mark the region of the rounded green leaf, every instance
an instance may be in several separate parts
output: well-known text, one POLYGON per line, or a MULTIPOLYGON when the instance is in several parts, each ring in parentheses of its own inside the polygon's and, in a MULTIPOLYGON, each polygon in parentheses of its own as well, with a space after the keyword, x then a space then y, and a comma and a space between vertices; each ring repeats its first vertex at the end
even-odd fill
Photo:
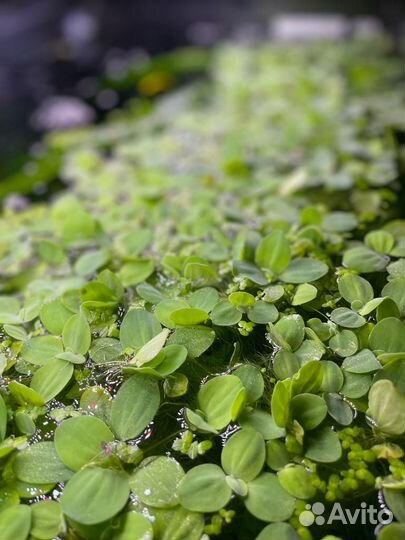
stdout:
POLYGON ((46 402, 49 401, 58 395, 67 385, 72 377, 74 369, 74 365, 70 362, 56 358, 49 361, 35 372, 31 381, 31 388, 39 394, 46 402))
POLYGON ((363 305, 372 300, 374 296, 374 292, 371 284, 364 278, 356 274, 349 273, 344 275, 338 279, 338 286, 339 292, 344 299, 350 304, 354 302, 359 302, 359 304, 363 305))
POLYGON ((194 467, 189 470, 180 484, 179 493, 179 499, 182 506, 189 510, 199 512, 216 512, 227 505, 231 497, 232 491, 226 481, 225 474, 219 466, 212 464, 205 464, 194 467))
POLYGON ((291 303, 294 306, 298 306, 309 302, 315 299, 318 293, 318 289, 314 286, 308 283, 304 283, 299 285, 298 285, 291 303))
POLYGON ((224 470, 227 474, 239 479, 249 482, 258 476, 264 466, 266 454, 264 439, 260 433, 251 429, 242 429, 230 437, 223 448, 221 455, 221 463, 224 470))
POLYGON ((394 436, 402 435, 405 431, 405 397, 397 390, 392 382, 388 380, 379 380, 372 385, 369 394, 369 405, 368 414, 372 417, 376 424, 376 428, 383 433, 394 436))
MULTIPOLYGON (((203 514, 195 512, 191 512, 180 506, 178 506, 173 509, 157 509, 153 512, 156 519, 154 523, 154 531, 159 540, 200 540, 203 534, 204 524, 204 518, 203 514)), ((127 540, 133 540, 132 538, 127 540)))
POLYGON ((91 334, 90 327, 83 313, 79 313, 71 316, 67 321, 64 326, 62 334, 63 343, 66 349, 78 354, 86 354, 90 347, 91 341, 91 334))
POLYGON ((273 370, 275 375, 279 380, 283 380, 291 377, 301 368, 301 364, 296 354, 289 351, 283 350, 279 350, 275 355, 273 359, 273 370))
POLYGON ((139 309, 135 309, 127 312, 122 322, 120 329, 120 340, 123 348, 131 348, 136 350, 144 345, 159 333, 162 329, 159 322, 154 315, 145 310, 139 309))
POLYGON ((341 233, 350 231, 356 228, 358 224, 357 217, 353 214, 349 212, 335 211, 337 212, 331 212, 325 215, 323 221, 322 226, 326 231, 330 232, 341 233))
POLYGON ((72 475, 71 471, 67 469, 60 459, 57 453, 53 442, 40 442, 30 446, 23 450, 17 453, 14 465, 14 470, 18 479, 24 482, 32 484, 41 484, 62 482, 69 479, 72 475))
POLYGON ((129 495, 129 488, 128 479, 125 474, 113 470, 96 467, 89 467, 81 470, 74 475, 65 486, 60 502, 64 513, 70 518, 84 525, 90 525, 100 523, 109 519, 116 515, 126 505, 129 495))
POLYGON ((209 425, 218 430, 222 429, 228 425, 231 421, 236 419, 234 412, 234 407, 241 396, 246 398, 246 391, 239 377, 232 375, 221 375, 210 380, 202 386, 198 393, 198 399, 199 407, 204 414, 209 425))
POLYGON ((62 342, 58 337, 52 336, 38 336, 28 339, 23 346, 20 355, 24 360, 33 364, 40 365, 42 366, 52 359, 56 357, 57 354, 63 352, 63 346, 62 342))
POLYGON ((341 332, 337 332, 329 341, 329 345, 333 352, 342 358, 354 355, 358 349, 358 340, 356 335, 353 331, 349 330, 342 330, 341 332))
POLYGON ((118 359, 118 358, 122 352, 122 347, 120 341, 117 339, 111 338, 105 337, 107 338, 101 338, 94 340, 91 347, 89 351, 89 355, 92 361, 97 364, 101 364, 111 362, 118 359))
POLYGON ((188 355, 192 358, 198 358, 207 350, 211 347, 215 339, 215 332, 209 328, 200 326, 177 328, 169 338, 167 344, 176 344, 185 346, 188 352, 188 355))
POLYGON ((330 316, 331 320, 338 325, 345 328, 360 328, 366 324, 366 319, 350 309, 345 307, 341 307, 333 310, 330 316))
POLYGON ((214 308, 211 313, 211 319, 213 324, 219 326, 231 326, 236 324, 240 321, 242 317, 242 313, 233 305, 227 300, 223 300, 218 302, 214 308))
POLYGON ((68 319, 72 316, 72 312, 64 305, 60 298, 55 298, 51 300, 44 303, 41 308, 39 313, 40 319, 45 328, 51 333, 57 335, 62 335, 63 328, 68 319))
POLYGON ((59 534, 63 530, 64 526, 62 512, 60 504, 55 501, 42 501, 31 505, 32 515, 32 520, 31 535, 39 540, 51 540, 59 534))
POLYGON ((284 234, 281 230, 275 230, 269 235, 261 239, 256 249, 255 256, 255 262, 260 267, 268 269, 277 274, 279 274, 285 270, 290 262, 291 258, 291 252, 289 243, 284 234))
POLYGON ((136 374, 126 381, 119 390, 113 401, 111 412, 111 426, 118 437, 122 440, 128 440, 137 437, 147 426, 153 419, 159 407, 160 401, 160 393, 157 381, 150 377, 140 374, 136 374))
POLYGON ((303 393, 292 398, 290 405, 291 414, 292 418, 298 421, 305 431, 314 429, 316 427, 323 421, 327 413, 327 406, 324 399, 321 397, 313 394, 303 393))
POLYGON ((371 332, 369 338, 369 346, 372 351, 383 351, 388 353, 403 352, 405 351, 405 324, 401 321, 393 317, 389 317, 378 322, 371 332))
POLYGON ((346 251, 343 256, 343 265, 348 268, 355 270, 360 273, 365 273, 380 272, 384 270, 389 262, 389 257, 382 255, 363 245, 363 246, 354 247, 346 251))
POLYGON ((187 300, 191 307, 201 309, 207 312, 210 312, 218 302, 219 296, 217 290, 211 287, 204 287, 194 292, 189 296, 187 300))
POLYGON ((113 540, 153 540, 153 527, 151 522, 144 516, 135 512, 128 512, 121 515, 118 529, 114 526, 111 531, 113 540))
POLYGON ((200 324, 204 322, 209 318, 209 314, 205 311, 201 309, 197 308, 182 308, 172 312, 170 317, 172 321, 175 325, 186 326, 191 326, 200 324))
POLYGON ((328 273, 329 267, 324 263, 316 259, 308 258, 294 259, 279 277, 283 282, 295 284, 299 284, 316 281, 328 273))
POLYGON ((175 459, 164 456, 156 456, 144 460, 135 470, 131 477, 129 482, 131 491, 145 504, 152 507, 163 508, 168 508, 178 505, 178 496, 179 486, 184 476, 184 472, 181 466, 175 459))
POLYGON ((248 484, 248 494, 245 500, 245 504, 247 509, 252 515, 261 520, 267 522, 273 522, 284 521, 288 519, 294 511, 295 505, 295 499, 286 492, 281 485, 276 475, 269 473, 264 473, 248 484))
POLYGON ((233 374, 240 378, 245 388, 247 393, 246 397, 247 401, 251 403, 257 401, 263 395, 264 389, 264 380, 262 375, 259 369, 255 366, 251 364, 244 364, 236 369, 233 374))
POLYGON ((297 314, 289 315, 282 318, 275 324, 275 328, 277 332, 281 335, 284 341, 288 344, 292 351, 295 351, 300 346, 304 339, 305 333, 305 327, 304 322, 301 316, 297 314))
POLYGON ((109 442, 113 441, 114 435, 102 420, 96 417, 90 416, 81 416, 70 418, 65 420, 56 428, 54 438, 55 447, 59 457, 64 464, 72 470, 77 471, 82 467, 104 453, 104 445, 109 442))
POLYGON ((154 314, 157 320, 163 325, 168 328, 175 328, 175 324, 171 318, 172 313, 180 309, 185 309, 190 307, 188 303, 184 299, 180 298, 173 299, 166 299, 159 302, 155 309, 154 314))
POLYGON ((257 324, 265 324, 271 322, 275 322, 279 315, 278 309, 272 304, 264 301, 258 300, 252 308, 248 310, 248 313, 247 313, 249 320, 257 324))
POLYGON ((375 230, 370 232, 365 236, 364 241, 367 246, 371 249, 379 253, 385 254, 389 254, 394 246, 395 240, 392 234, 387 231, 383 230, 375 230))
POLYGON ((314 461, 322 463, 332 463, 340 459, 342 452, 338 434, 329 427, 324 427, 309 433, 305 438, 305 445, 306 449, 305 456, 314 461))
POLYGON ((402 316, 405 316, 405 277, 398 277, 388 282, 384 287, 382 291, 382 296, 387 296, 394 300, 398 307, 402 316))
POLYGON ((3 540, 27 540, 31 526, 31 507, 24 505, 15 505, 17 506, 12 506, 0 512, 0 538, 3 540))
POLYGON ((310 499, 314 497, 317 490, 312 484, 312 475, 305 467, 301 465, 289 464, 280 471, 278 473, 278 478, 282 487, 286 490, 285 491, 294 497, 301 499, 310 499))
POLYGON ((256 540, 300 540, 300 537, 295 530, 290 524, 283 522, 273 523, 265 527, 261 532, 256 538, 256 540))
POLYGON ((368 349, 364 349, 360 351, 360 352, 353 356, 347 357, 344 360, 342 366, 346 372, 357 373, 370 373, 377 370, 381 369, 382 365, 378 361, 373 353, 368 349))

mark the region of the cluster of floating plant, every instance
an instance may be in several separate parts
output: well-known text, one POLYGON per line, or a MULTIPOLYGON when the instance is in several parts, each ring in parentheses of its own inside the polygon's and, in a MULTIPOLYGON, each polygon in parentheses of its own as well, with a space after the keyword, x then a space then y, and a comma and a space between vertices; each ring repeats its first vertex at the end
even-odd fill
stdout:
MULTIPOLYGON (((376 501, 380 492, 398 522, 379 530, 379 540, 390 540, 405 534, 404 494, 405 486, 405 220, 401 219, 403 150, 398 139, 405 126, 401 65, 384 43, 358 42, 345 44, 224 46, 212 53, 210 76, 159 100, 147 116, 134 120, 129 112, 97 127, 53 134, 45 144, 63 157, 60 175, 70 187, 52 201, 22 209, 6 208, 0 218, 0 470, 0 540, 209 540, 310 540, 330 533, 318 526, 304 526, 298 519, 307 502, 376 501)), ((348 539, 347 527, 333 533, 348 539)))

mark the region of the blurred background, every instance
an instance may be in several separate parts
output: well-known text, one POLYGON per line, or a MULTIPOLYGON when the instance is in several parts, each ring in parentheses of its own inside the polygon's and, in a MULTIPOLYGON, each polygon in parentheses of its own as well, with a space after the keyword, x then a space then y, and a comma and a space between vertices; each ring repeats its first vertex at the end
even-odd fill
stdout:
MULTIPOLYGON (((1 0, 0 7, 0 182, 25 167, 25 173, 30 173, 26 157, 40 151, 36 143, 42 133, 55 129, 86 124, 100 120, 112 109, 139 93, 152 98, 178 82, 180 69, 169 55, 171 50, 185 46, 209 47, 221 40, 298 40, 316 37, 344 39, 353 34, 390 32, 399 48, 405 31, 405 2, 400 0, 353 0, 349 1, 315 0, 96 0, 80 1, 58 0, 1 0)), ((204 69, 204 56, 184 56, 185 67, 181 65, 181 77, 193 77, 204 69)))

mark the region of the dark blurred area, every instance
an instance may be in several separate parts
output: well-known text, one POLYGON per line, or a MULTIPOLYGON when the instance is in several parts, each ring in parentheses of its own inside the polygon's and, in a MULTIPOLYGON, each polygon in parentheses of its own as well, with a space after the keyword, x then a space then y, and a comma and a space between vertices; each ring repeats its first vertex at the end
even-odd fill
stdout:
POLYGON ((2 0, 0 7, 0 178, 12 173, 24 164, 27 150, 40 132, 65 126, 85 124, 103 117, 105 113, 125 100, 135 90, 122 84, 112 85, 107 82, 124 80, 129 65, 141 65, 153 56, 187 45, 210 46, 224 39, 242 40, 263 39, 302 39, 310 36, 344 38, 354 32, 373 32, 387 29, 400 44, 404 28, 405 2, 394 0, 320 1, 260 0, 91 0, 84 2, 64 0, 2 0))

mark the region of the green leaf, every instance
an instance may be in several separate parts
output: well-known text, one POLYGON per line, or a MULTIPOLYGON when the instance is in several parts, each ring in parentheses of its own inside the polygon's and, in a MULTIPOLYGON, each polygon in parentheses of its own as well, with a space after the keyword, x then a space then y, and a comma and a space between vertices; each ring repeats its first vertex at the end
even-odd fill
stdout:
POLYGON ((12 506, 0 512, 0 538, 3 540, 27 540, 31 526, 31 507, 24 505, 18 505, 16 506, 12 506))
POLYGON ((221 463, 224 470, 228 475, 232 475, 234 478, 241 479, 248 482, 256 478, 264 466, 266 454, 265 443, 261 434, 251 429, 242 429, 230 437, 223 448, 221 455, 221 463))
POLYGON ((153 419, 160 405, 160 393, 158 383, 152 378, 145 375, 137 374, 129 379, 122 385, 113 401, 111 412, 111 426, 118 437, 122 440, 128 440, 137 437, 147 426, 153 419))
POLYGON ((282 487, 276 475, 269 473, 264 473, 248 484, 248 494, 245 500, 245 504, 247 509, 252 515, 261 520, 267 522, 277 522, 287 520, 293 513, 295 506, 295 499, 287 493, 282 487))
POLYGON ((251 364, 245 364, 237 368, 233 373, 233 375, 236 375, 241 381, 247 392, 246 396, 247 402, 252 403, 256 401, 262 397, 264 390, 264 380, 262 375, 259 369, 255 366, 251 364))
POLYGON ((348 308, 342 307, 333 310, 330 316, 331 320, 338 325, 345 328, 360 328, 366 324, 366 320, 361 316, 355 312, 348 308))
POLYGON ((301 316, 297 314, 292 315, 288 315, 282 318, 275 324, 275 328, 277 332, 281 335, 284 341, 288 344, 292 351, 295 351, 300 346, 304 339, 305 333, 305 327, 304 322, 301 316))
POLYGON ((66 349, 71 351, 74 353, 83 355, 87 353, 90 347, 91 341, 91 334, 90 327, 83 313, 72 315, 64 325, 62 335, 63 343, 66 349))
POLYGON ((218 430, 225 428, 232 420, 235 420, 240 410, 239 401, 246 399, 246 391, 240 379, 234 375, 221 375, 213 378, 203 385, 198 393, 198 399, 199 407, 204 414, 209 425, 218 430))
POLYGON ((101 338, 94 340, 91 347, 89 351, 89 355, 92 360, 97 364, 102 364, 112 362, 118 358, 122 352, 122 347, 120 341, 116 339, 107 337, 105 338, 101 338))
POLYGON ((324 395, 324 398, 328 408, 328 412, 331 417, 339 423, 343 425, 347 426, 351 424, 354 418, 354 411, 352 407, 343 399, 343 397, 336 393, 329 393, 324 395))
POLYGON ((343 265, 348 268, 355 270, 360 273, 382 272, 386 267, 389 262, 389 257, 379 254, 365 246, 359 246, 347 250, 343 255, 343 265))
POLYGON ((31 381, 31 388, 36 392, 47 402, 55 397, 66 387, 73 375, 74 367, 72 363, 56 358, 51 360, 46 364, 38 369, 34 374, 31 381))
POLYGON ((161 332, 162 328, 155 316, 145 310, 135 309, 127 312, 122 322, 120 329, 120 339, 123 349, 130 348, 137 350, 140 348, 161 332))
POLYGON ((172 313, 180 309, 184 309, 190 307, 188 303, 184 299, 180 298, 173 299, 166 299, 159 302, 155 309, 154 314, 157 319, 161 324, 170 329, 175 328, 175 324, 171 318, 172 313))
POLYGON ((277 523, 273 523, 265 527, 261 532, 256 538, 256 540, 299 540, 300 538, 294 528, 290 524, 282 522, 277 523))
POLYGON ((28 404, 36 406, 41 406, 45 404, 44 398, 34 390, 16 381, 11 381, 8 387, 10 392, 19 404, 28 404))
POLYGON ((344 371, 344 383, 341 389, 341 393, 346 397, 350 399, 356 399, 361 397, 365 395, 368 391, 370 387, 372 380, 370 375, 364 373, 362 374, 352 373, 344 371))
POLYGON ((159 540, 200 540, 203 534, 204 524, 204 517, 201 513, 191 512, 179 506, 172 509, 166 510, 160 509, 154 511, 154 516, 156 520, 154 524, 154 530, 159 540))
POLYGON ((112 527, 111 532, 114 535, 112 540, 152 540, 153 536, 153 528, 151 523, 144 515, 134 512, 128 512, 121 515, 118 528, 116 526, 112 527))
POLYGON ((227 300, 222 300, 218 302, 211 313, 211 320, 214 325, 223 326, 231 326, 236 324, 240 321, 242 317, 242 313, 233 305, 227 300))
POLYGON ((97 524, 112 518, 124 507, 127 502, 129 495, 129 486, 127 476, 123 473, 108 469, 104 469, 99 467, 89 467, 81 470, 74 475, 65 486, 60 502, 63 512, 70 518, 82 524, 87 525, 97 524))
POLYGON ((204 322, 209 318, 209 314, 205 311, 201 309, 195 308, 184 308, 173 311, 171 314, 171 318, 172 322, 176 325, 185 326, 191 326, 200 324, 204 322))
POLYGON ((274 420, 279 427, 284 428, 286 427, 290 418, 291 385, 288 380, 287 382, 279 381, 274 388, 271 400, 271 410, 274 420))
POLYGON ((54 441, 56 451, 60 459, 66 466, 74 471, 77 471, 98 457, 106 457, 104 445, 114 440, 114 435, 102 420, 96 417, 90 416, 80 416, 64 420, 55 430, 54 441))
POLYGON ((306 449, 305 456, 314 461, 321 463, 332 463, 340 459, 342 452, 338 434, 329 427, 324 427, 310 432, 310 433, 305 436, 305 445, 306 449))
POLYGON ((401 523, 392 523, 382 528, 379 532, 378 531, 377 540, 403 540, 405 533, 405 524, 401 523))
POLYGON ((199 512, 216 512, 227 505, 231 497, 232 491, 226 481, 225 474, 219 466, 212 464, 204 464, 192 468, 186 474, 180 485, 179 492, 179 499, 182 506, 189 510, 199 512))
POLYGON ((316 259, 308 258, 300 258, 292 261, 280 276, 281 280, 286 283, 299 284, 316 281, 328 273, 329 269, 326 264, 316 259))
POLYGON ((365 236, 364 241, 367 246, 371 249, 379 253, 385 254, 389 254, 393 248, 395 243, 395 240, 392 234, 387 231, 383 230, 375 230, 370 232, 365 236))
POLYGON ((72 316, 72 312, 64 305, 60 298, 55 298, 51 300, 44 303, 41 308, 39 313, 40 319, 45 328, 51 333, 57 335, 62 335, 63 328, 68 319, 72 316))
POLYGON ((238 419, 240 425, 244 428, 249 428, 259 432, 265 440, 276 439, 285 436, 285 429, 279 427, 275 422, 271 415, 259 409, 252 409, 250 410, 245 410, 238 419))
POLYGON ((29 484, 42 484, 62 482, 68 480, 72 475, 72 471, 68 470, 59 458, 53 442, 40 442, 30 446, 23 450, 17 453, 14 464, 14 470, 18 479, 29 484))
POLYGON ((369 338, 369 347, 374 351, 383 351, 388 353, 403 352, 405 351, 405 326, 403 322, 398 319, 392 317, 388 317, 378 322, 371 332, 369 338))
POLYGON ((3 398, 0 393, 0 442, 5 438, 7 427, 7 407, 3 398))
POLYGON ((318 293, 318 291, 316 287, 308 283, 304 283, 297 286, 291 305, 296 306, 302 305, 311 301, 315 299, 318 293))
POLYGON ((358 340, 356 335, 353 331, 349 330, 343 330, 338 332, 330 339, 329 344, 330 347, 334 353, 343 358, 354 355, 358 349, 358 340))
POLYGON ((279 350, 275 355, 273 361, 273 370, 275 375, 279 380, 283 380, 291 377, 301 368, 301 364, 296 354, 289 351, 283 350, 279 350))
POLYGON ((302 393, 292 398, 290 405, 291 414, 292 418, 298 421, 305 431, 314 429, 323 421, 327 413, 327 406, 323 398, 314 394, 302 393))
POLYGON ((155 358, 161 351, 168 337, 170 330, 164 329, 144 345, 140 348, 134 357, 128 364, 133 364, 139 367, 149 362, 155 358))
POLYGON ((188 355, 192 358, 198 358, 211 347, 215 339, 215 333, 212 329, 198 326, 195 326, 191 328, 177 328, 168 340, 167 344, 176 344, 185 346, 188 352, 188 355))
POLYGON ((394 300, 398 307, 402 316, 405 316, 405 277, 400 277, 391 280, 386 284, 382 290, 382 295, 387 296, 394 300))
POLYGON ((63 346, 62 342, 58 337, 52 336, 36 336, 38 337, 33 337, 24 343, 20 355, 26 361, 33 364, 42 366, 52 359, 56 357, 57 354, 63 352, 63 346))
POLYGON ((369 392, 368 413, 376 423, 377 429, 387 435, 395 436, 402 435, 405 431, 405 396, 398 392, 392 382, 388 380, 379 380, 373 384, 369 392))
POLYGON ((249 320, 257 324, 265 324, 270 322, 272 323, 276 321, 279 315, 277 308, 273 304, 263 301, 258 300, 252 308, 248 310, 248 316, 249 320))
POLYGON ((343 362, 342 366, 346 372, 357 373, 370 373, 377 370, 381 369, 382 365, 378 361, 373 353, 368 349, 364 349, 355 355, 346 358, 343 362))
POLYGON ((151 507, 164 508, 172 507, 178 505, 178 496, 180 484, 185 475, 181 466, 174 458, 163 456, 155 456, 145 459, 135 470, 130 479, 130 489, 143 503, 151 507))
POLYGON ((277 274, 279 274, 285 270, 289 264, 291 259, 291 252, 289 243, 281 230, 275 230, 269 235, 261 239, 256 249, 255 256, 255 262, 260 267, 268 269, 277 274))
POLYGON ((208 313, 212 310, 219 300, 219 296, 217 290, 211 287, 204 287, 192 293, 188 298, 188 302, 191 307, 196 308, 203 310, 208 313))
POLYGON ((341 233, 350 231, 356 228, 358 224, 357 217, 353 213, 347 212, 338 211, 334 212, 331 212, 325 215, 323 221, 322 226, 326 231, 330 232, 341 233))
POLYGON ((317 490, 312 484, 312 474, 302 465, 289 464, 280 471, 278 473, 278 478, 281 485, 287 493, 299 499, 310 499, 314 497, 317 490))
POLYGON ((124 287, 134 286, 144 281, 153 273, 155 268, 154 261, 150 259, 143 259, 139 258, 141 259, 134 260, 123 265, 122 266, 118 273, 118 275, 124 287))
POLYGON ((31 535, 39 540, 51 540, 59 534, 64 528, 62 512, 59 502, 54 501, 43 501, 35 503, 31 506, 32 514, 32 520, 31 535))
POLYGON ((361 306, 372 300, 374 296, 374 292, 370 283, 362 277, 355 274, 346 274, 338 279, 338 286, 339 292, 344 299, 351 305, 355 302, 358 302, 361 306))

